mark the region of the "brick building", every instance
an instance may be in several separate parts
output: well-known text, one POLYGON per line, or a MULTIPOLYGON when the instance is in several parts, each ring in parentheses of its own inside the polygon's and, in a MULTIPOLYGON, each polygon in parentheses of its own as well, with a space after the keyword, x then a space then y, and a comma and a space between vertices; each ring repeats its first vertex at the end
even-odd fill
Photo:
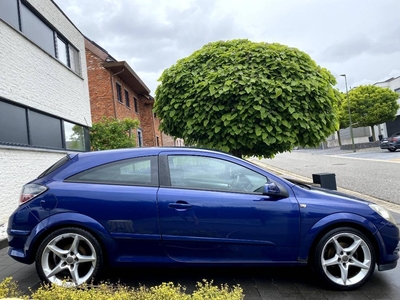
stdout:
POLYGON ((140 78, 125 61, 117 61, 104 49, 86 37, 85 41, 87 68, 92 118, 92 122, 98 122, 103 116, 112 117, 119 119, 128 118, 137 119, 140 121, 140 125, 136 132, 137 142, 137 146, 162 146, 162 136, 159 130, 159 120, 152 111, 154 102, 154 98, 150 94, 150 90, 140 78))

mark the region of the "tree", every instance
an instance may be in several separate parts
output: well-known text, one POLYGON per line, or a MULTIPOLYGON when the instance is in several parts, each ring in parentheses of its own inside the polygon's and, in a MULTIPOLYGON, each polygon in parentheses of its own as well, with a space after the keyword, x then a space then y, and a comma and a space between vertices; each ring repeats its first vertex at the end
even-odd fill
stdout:
POLYGON ((361 127, 370 126, 373 136, 373 140, 377 140, 375 138, 374 126, 389 121, 394 120, 399 106, 397 102, 399 95, 395 92, 389 89, 372 85, 363 85, 352 89, 349 93, 349 98, 351 109, 352 122, 354 127, 361 127))
POLYGON ((121 120, 114 118, 109 118, 103 117, 101 121, 93 124, 90 130, 90 135, 92 148, 96 150, 101 150, 123 148, 136 147, 136 140, 135 135, 131 132, 139 126, 139 120, 135 119, 130 119, 128 118, 121 120))
POLYGON ((155 112, 162 120, 160 128, 167 134, 185 139, 186 143, 222 150, 237 155, 253 155, 270 157, 277 153, 290 150, 295 146, 313 146, 317 145, 336 130, 338 123, 336 115, 337 96, 333 88, 336 81, 329 71, 319 66, 305 53, 297 49, 278 44, 257 43, 242 39, 209 43, 164 71, 159 79, 160 83, 156 90, 155 112))

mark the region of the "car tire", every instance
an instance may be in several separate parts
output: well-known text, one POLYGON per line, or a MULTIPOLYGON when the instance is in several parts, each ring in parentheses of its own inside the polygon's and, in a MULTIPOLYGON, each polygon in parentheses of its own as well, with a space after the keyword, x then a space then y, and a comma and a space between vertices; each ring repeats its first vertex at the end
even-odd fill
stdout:
POLYGON ((313 268, 318 278, 328 287, 337 290, 350 290, 355 289, 363 285, 370 278, 374 271, 375 267, 375 253, 372 244, 368 238, 360 231, 350 227, 341 227, 330 231, 323 236, 317 244, 313 258, 313 268))
POLYGON ((37 272, 41 280, 46 283, 69 286, 78 286, 87 283, 92 283, 100 273, 103 262, 103 255, 100 245, 94 236, 85 230, 73 227, 69 227, 56 230, 47 236, 41 243, 36 254, 36 259, 35 263, 37 272))
POLYGON ((395 149, 387 149, 391 152, 395 152, 397 150, 395 149))

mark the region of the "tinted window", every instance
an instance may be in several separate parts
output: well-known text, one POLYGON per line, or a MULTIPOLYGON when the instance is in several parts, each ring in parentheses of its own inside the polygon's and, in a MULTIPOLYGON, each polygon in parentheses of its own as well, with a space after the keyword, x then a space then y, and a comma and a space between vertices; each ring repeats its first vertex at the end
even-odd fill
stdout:
POLYGON ((198 189, 217 190, 239 192, 250 192, 261 193, 261 189, 267 181, 266 177, 253 171, 239 165, 224 160, 213 158, 197 156, 185 156, 169 156, 168 159, 170 174, 171 186, 198 189))
POLYGON ((30 129, 31 137, 31 141, 32 145, 43 146, 48 147, 59 148, 63 148, 61 134, 61 120, 45 115, 32 111, 30 111, 29 116, 30 129))
POLYGON ((149 157, 145 157, 130 159, 106 164, 84 171, 69 178, 65 181, 74 182, 100 183, 105 184, 134 185, 154 186, 158 186, 158 177, 157 156, 151 156, 149 157))
POLYGON ((24 5, 21 3, 20 8, 21 6, 22 31, 25 35, 38 45, 43 49, 55 57, 54 36, 54 32, 39 18, 24 5))
POLYGON ((28 144, 28 136, 26 114, 26 109, 10 104, 0 101, 0 141, 5 142, 23 144, 28 144))
POLYGON ((15 0, 5 0, 7 1, 2 0, 1 2, 0 0, 0 18, 2 19, 18 30, 19 30, 19 25, 18 12, 17 1, 15 0))

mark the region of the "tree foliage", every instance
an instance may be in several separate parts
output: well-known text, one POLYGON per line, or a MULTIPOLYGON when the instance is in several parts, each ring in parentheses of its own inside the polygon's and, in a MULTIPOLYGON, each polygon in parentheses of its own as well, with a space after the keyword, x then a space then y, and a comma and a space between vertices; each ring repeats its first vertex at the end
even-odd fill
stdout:
POLYGON ((109 118, 103 117, 101 121, 93 124, 90 130, 91 145, 94 150, 101 150, 123 148, 136 147, 136 136, 131 132, 139 126, 139 120, 133 119, 128 118, 121 120, 114 118, 109 118))
POLYGON ((348 127, 349 127, 349 114, 347 97, 345 93, 339 92, 338 95, 338 115, 339 125, 339 129, 344 129, 348 127))
POLYGON ((336 130, 338 123, 336 111, 337 105, 337 94, 333 88, 336 81, 329 71, 319 66, 305 53, 297 49, 278 44, 257 43, 242 39, 227 41, 221 41, 210 43, 164 71, 159 80, 160 84, 156 90, 155 111, 162 120, 161 128, 164 132, 173 136, 184 138, 186 143, 204 146, 238 154, 270 157, 277 153, 290 150, 295 146, 315 146, 336 130))
POLYGON ((372 85, 363 85, 352 89, 349 93, 349 98, 351 110, 352 121, 354 127, 361 127, 370 126, 375 140, 375 136, 373 126, 389 121, 394 120, 399 106, 397 102, 399 95, 395 92, 389 89, 372 85))

